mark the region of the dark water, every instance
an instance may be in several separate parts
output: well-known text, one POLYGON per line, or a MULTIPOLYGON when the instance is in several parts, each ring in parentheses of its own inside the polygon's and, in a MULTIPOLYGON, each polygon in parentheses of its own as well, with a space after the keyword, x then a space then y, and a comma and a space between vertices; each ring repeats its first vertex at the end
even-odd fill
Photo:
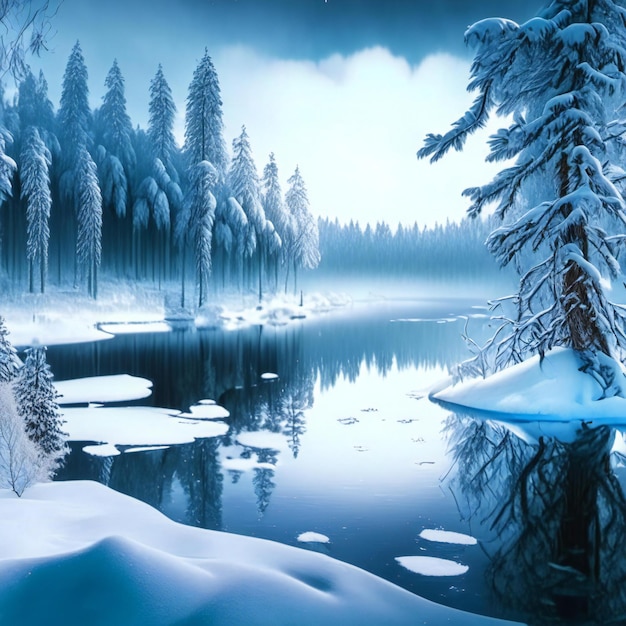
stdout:
MULTIPOLYGON (((100 343, 51 347, 47 356, 57 379, 124 373, 150 378, 154 384, 154 395, 140 403, 185 410, 200 399, 212 398, 230 411, 227 435, 147 452, 135 452, 107 458, 88 456, 77 442, 59 479, 95 479, 146 502, 178 521, 207 528, 256 536, 322 551, 365 569, 427 598, 471 612, 528 619, 533 623, 557 623, 560 618, 596 623, 598 602, 613 616, 622 611, 620 576, 626 573, 618 531, 625 529, 619 468, 609 454, 615 433, 605 428, 580 436, 581 444, 520 438, 504 425, 452 414, 424 398, 424 391, 469 353, 461 338, 465 316, 485 313, 466 300, 384 302, 354 306, 344 311, 279 327, 256 327, 235 331, 216 330, 124 335, 100 343), (402 568, 395 556, 432 556, 467 564, 469 570, 461 576, 425 576, 402 568), (427 541, 418 536, 423 529, 442 529, 476 536, 478 546, 427 541), (330 544, 298 544, 297 535, 310 530, 329 536, 330 544), (272 444, 242 445, 247 431, 270 434, 272 444), (260 378, 263 372, 276 372, 280 378, 266 383, 260 378), (597 535, 611 539, 604 548, 597 535)), ((472 320, 477 336, 489 332, 484 319, 472 320)))

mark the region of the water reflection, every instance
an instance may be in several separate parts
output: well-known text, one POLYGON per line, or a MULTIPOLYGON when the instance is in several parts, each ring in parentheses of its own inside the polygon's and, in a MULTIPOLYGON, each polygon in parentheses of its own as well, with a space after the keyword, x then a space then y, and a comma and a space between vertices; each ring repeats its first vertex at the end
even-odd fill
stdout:
POLYGON ((616 431, 606 426, 592 427, 582 422, 572 438, 570 425, 564 425, 565 437, 535 437, 524 424, 515 424, 512 429, 505 425, 453 414, 446 423, 456 462, 461 469, 451 480, 460 508, 469 517, 479 522, 485 534, 483 545, 490 555, 490 563, 486 573, 488 584, 495 599, 512 616, 521 617, 533 624, 577 623, 592 624, 622 624, 626 613, 626 558, 624 540, 626 529, 626 497, 613 467, 612 450, 616 431))

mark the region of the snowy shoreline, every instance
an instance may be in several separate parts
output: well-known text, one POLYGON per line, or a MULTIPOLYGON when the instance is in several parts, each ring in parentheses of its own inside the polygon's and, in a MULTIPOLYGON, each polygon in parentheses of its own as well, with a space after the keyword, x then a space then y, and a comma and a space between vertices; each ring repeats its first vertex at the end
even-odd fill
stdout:
POLYGON ((109 339, 118 334, 133 332, 167 332, 182 325, 202 329, 215 329, 232 330, 252 325, 282 326, 299 320, 345 308, 353 301, 345 294, 310 292, 301 296, 279 294, 266 297, 259 306, 257 295, 227 294, 196 310, 182 309, 168 303, 177 302, 180 297, 172 284, 162 290, 115 282, 103 282, 98 300, 93 300, 83 293, 75 290, 51 289, 45 294, 9 294, 4 300, 0 313, 5 319, 13 346, 21 348, 33 345, 54 345, 89 342, 109 339))
POLYGON ((34 485, 19 499, 6 489, 0 492, 0 613, 4 622, 24 626, 63 623, 86 623, 165 626, 171 624, 277 626, 290 624, 311 625, 411 626, 422 620, 435 624, 451 623, 468 626, 515 623, 467 613, 428 601, 372 574, 319 553, 254 538, 177 524, 146 504, 91 481, 70 481, 34 485))

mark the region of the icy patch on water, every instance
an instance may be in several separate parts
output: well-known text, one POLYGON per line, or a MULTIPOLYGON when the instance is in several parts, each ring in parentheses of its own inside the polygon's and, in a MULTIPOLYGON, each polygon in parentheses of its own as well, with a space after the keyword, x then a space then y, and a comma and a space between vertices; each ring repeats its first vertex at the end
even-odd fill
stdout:
POLYGON ((403 557, 396 557, 396 561, 403 567, 414 573, 426 576, 458 576, 466 573, 470 568, 466 565, 449 560, 435 557, 419 556, 405 556, 403 557))
POLYGON ((455 532, 436 529, 425 529, 418 535, 423 539, 430 541, 444 543, 463 545, 476 545, 477 541, 473 536, 455 532))
POLYGON ((75 404, 95 402, 116 402, 140 399, 150 396, 152 392, 152 382, 147 379, 126 374, 119 375, 88 377, 55 382, 54 384, 61 397, 57 399, 60 405, 75 404))
POLYGON ((320 533, 315 532, 311 531, 301 533, 297 538, 297 541, 304 543, 329 543, 330 541, 329 537, 320 533))

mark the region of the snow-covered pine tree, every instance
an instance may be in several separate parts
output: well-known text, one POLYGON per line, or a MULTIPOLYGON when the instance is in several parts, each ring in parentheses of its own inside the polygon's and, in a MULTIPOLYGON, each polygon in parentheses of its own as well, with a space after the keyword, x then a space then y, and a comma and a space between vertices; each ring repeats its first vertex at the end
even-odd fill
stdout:
POLYGON ((230 195, 241 207, 246 217, 246 227, 243 232, 238 233, 238 239, 242 246, 237 252, 242 256, 243 263, 248 265, 248 275, 250 278, 252 271, 252 258, 256 251, 258 270, 259 292, 259 301, 262 296, 262 271, 264 252, 263 248, 265 244, 263 237, 266 230, 266 222, 263 207, 261 201, 260 185, 258 176, 245 126, 243 126, 240 136, 233 140, 233 156, 228 178, 228 183, 230 195))
POLYGON ((12 381, 16 376, 21 364, 19 360, 15 349, 8 338, 9 332, 6 326, 4 318, 0 315, 0 383, 7 383, 12 381))
MULTIPOLYGON (((90 140, 89 134, 92 118, 89 105, 88 74, 81 48, 80 43, 76 42, 69 57, 63 77, 62 91, 57 119, 62 153, 63 171, 72 170, 81 149, 89 146, 90 140)), ((70 186, 73 191, 73 185, 70 186)))
MULTIPOLYGON (((294 273, 294 293, 297 289, 297 268, 314 269, 320 263, 318 226, 310 211, 308 196, 305 184, 298 166, 293 174, 288 180, 289 187, 285 195, 285 202, 290 219, 290 230, 287 234, 287 243, 286 247, 288 263, 292 262, 294 273)), ((284 287, 287 292, 288 271, 284 287)))
MULTIPOLYGON (((68 251, 82 247, 83 243, 76 242, 78 217, 81 210, 81 197, 87 183, 82 177, 83 173, 90 169, 92 161, 89 151, 92 140, 90 133, 92 120, 88 99, 88 74, 79 42, 73 47, 64 73, 60 106, 57 117, 59 138, 61 149, 59 188, 61 201, 58 210, 53 206, 55 231, 59 254, 58 263, 59 281, 61 277, 61 269, 64 254, 69 256, 68 251)), ((73 265, 76 282, 77 267, 80 262, 75 255, 73 265)))
POLYGON ((51 154, 35 127, 29 126, 26 130, 22 139, 21 164, 20 174, 21 186, 21 197, 26 200, 27 234, 27 255, 29 262, 29 280, 30 292, 34 292, 34 281, 35 265, 39 266, 40 291, 44 294, 48 260, 48 245, 50 236, 49 223, 51 205, 52 201, 51 196, 49 169, 51 165, 51 154))
POLYGON ((218 174, 218 182, 220 186, 225 180, 228 162, 226 147, 223 136, 223 121, 221 93, 217 73, 206 48, 205 53, 195 70, 189 88, 186 106, 185 141, 184 150, 189 166, 193 166, 201 161, 209 161, 214 167, 218 174))
POLYGON ((203 306, 206 295, 211 268, 211 251, 213 224, 215 216, 216 200, 213 192, 218 180, 218 173, 211 163, 207 161, 202 161, 189 169, 188 173, 189 181, 189 189, 186 195, 177 225, 176 237, 180 241, 184 239, 190 241, 194 256, 194 260, 198 290, 198 305, 203 306))
POLYGON ((468 90, 479 92, 470 110, 444 135, 429 135, 417 156, 437 160, 451 148, 462 149, 467 135, 484 126, 491 114, 513 115, 513 123, 491 137, 489 161, 516 159, 515 164, 501 171, 490 184, 464 191, 473 201, 468 214, 475 216, 489 203, 497 202, 496 214, 504 223, 488 237, 487 246, 503 266, 514 261, 521 273, 518 292, 512 299, 514 310, 479 357, 492 354, 496 370, 558 345, 572 348, 603 385, 606 395, 626 395, 625 381, 617 364, 626 349, 623 308, 610 302, 606 294, 607 280, 619 277, 620 269, 616 257, 618 246, 624 242, 624 199, 610 178, 616 164, 611 162, 611 135, 605 130, 626 97, 626 9, 612 0, 553 0, 534 18, 520 25, 505 19, 487 19, 473 25, 466 31, 466 41, 476 49, 468 90))
POLYGON ((262 197, 263 207, 267 221, 273 228, 273 234, 267 237, 269 258, 269 265, 273 267, 275 277, 275 289, 277 289, 280 258, 284 251, 283 241, 287 240, 286 234, 289 227, 289 218, 285 209, 279 178, 278 169, 273 151, 269 156, 269 161, 265 166, 263 172, 262 186, 263 190, 262 197))
POLYGON ((76 253, 79 266, 86 272, 88 285, 88 292, 93 298, 97 298, 98 276, 98 270, 101 261, 102 243, 102 199, 97 176, 97 168, 87 149, 83 148, 77 159, 76 175, 78 208, 78 229, 76 247, 76 253))
POLYGON ((39 454, 37 447, 26 435, 24 421, 18 413, 16 406, 11 383, 5 382, 0 382, 0 488, 10 488, 19 497, 27 487, 36 482, 48 480, 55 469, 55 465, 48 456, 39 454))
POLYGON ((211 251, 212 237, 206 237, 204 232, 209 220, 213 223, 216 206, 210 207, 216 202, 216 198, 223 200, 223 187, 225 179, 228 160, 223 134, 222 101, 217 73, 206 48, 205 53, 195 70, 189 88, 186 105, 185 136, 184 152, 188 169, 188 182, 184 202, 185 208, 181 212, 176 225, 176 238, 182 251, 182 305, 184 305, 185 265, 185 245, 188 235, 188 225, 194 229, 194 258, 201 303, 204 299, 206 286, 211 267, 211 251), (194 215, 201 215, 201 223, 197 225, 190 222, 194 215), (210 193, 206 198, 201 198, 198 194, 203 190, 210 193), (195 182, 199 182, 199 189, 194 189, 195 182), (212 165, 213 173, 204 163, 212 165))
POLYGON ((18 412, 24 421, 26 433, 30 440, 36 444, 42 455, 48 458, 55 469, 62 461, 68 450, 66 442, 67 436, 62 430, 63 422, 56 399, 58 395, 52 381, 53 377, 46 359, 46 347, 31 347, 26 352, 26 357, 13 386, 13 391, 18 412))
POLYGON ((160 260, 159 269, 159 280, 169 264, 170 228, 173 218, 182 208, 183 196, 180 185, 180 178, 176 163, 179 152, 173 131, 176 109, 169 86, 159 65, 157 73, 150 84, 149 123, 145 141, 147 149, 138 159, 138 178, 140 182, 135 195, 135 202, 133 206, 133 229, 139 239, 139 230, 148 228, 152 216, 152 223, 157 232, 149 231, 147 236, 157 249, 160 260))
POLYGON ((173 99, 171 90, 162 70, 162 66, 159 64, 157 73, 150 83, 148 138, 150 143, 153 159, 159 159, 173 183, 179 184, 179 177, 175 162, 178 149, 173 131, 176 112, 176 106, 173 99))

